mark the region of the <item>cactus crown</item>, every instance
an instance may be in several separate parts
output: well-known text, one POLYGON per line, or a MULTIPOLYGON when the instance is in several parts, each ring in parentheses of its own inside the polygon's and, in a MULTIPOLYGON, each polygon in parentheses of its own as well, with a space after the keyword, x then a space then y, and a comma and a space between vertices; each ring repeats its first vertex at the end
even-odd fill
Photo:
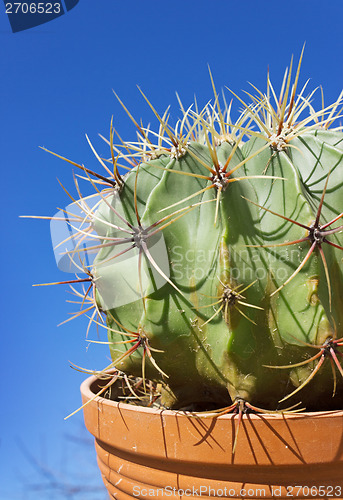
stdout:
POLYGON ((343 132, 335 125, 343 95, 333 104, 315 111, 312 105, 313 92, 305 95, 306 86, 297 91, 301 59, 292 81, 292 64, 285 74, 280 94, 276 94, 268 75, 266 93, 249 94, 250 104, 237 97, 244 108, 235 123, 231 119, 231 105, 221 104, 213 82, 214 100, 199 111, 196 106, 185 109, 180 101, 182 117, 174 128, 170 127, 168 109, 161 117, 143 94, 158 120, 159 128, 154 132, 138 123, 123 105, 137 128, 137 141, 116 143, 112 122, 109 137, 110 159, 102 159, 90 145, 104 169, 103 175, 70 161, 94 187, 95 197, 82 198, 77 179, 75 183, 79 197, 62 215, 67 221, 71 232, 59 247, 77 272, 77 278, 69 282, 81 305, 81 311, 90 316, 90 321, 106 329, 113 362, 107 367, 135 377, 142 377, 145 389, 149 378, 161 386, 161 405, 181 409, 246 408, 272 411, 300 406, 309 410, 343 408, 343 309, 342 252, 343 132), (75 282, 82 282, 82 291, 76 288, 75 282), (86 272, 86 278, 79 278, 79 272, 86 272))

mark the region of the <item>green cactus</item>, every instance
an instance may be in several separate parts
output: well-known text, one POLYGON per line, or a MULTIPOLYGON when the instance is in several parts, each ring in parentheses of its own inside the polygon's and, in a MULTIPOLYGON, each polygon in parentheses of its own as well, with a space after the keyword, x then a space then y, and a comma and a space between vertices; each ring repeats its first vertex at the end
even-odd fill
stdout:
POLYGON ((297 94, 301 57, 293 84, 290 69, 285 75, 280 96, 276 96, 268 76, 266 95, 258 91, 249 105, 242 101, 244 110, 235 124, 231 124, 230 107, 220 108, 218 95, 214 87, 214 103, 201 111, 181 108, 184 116, 174 129, 169 126, 167 113, 161 118, 154 109, 160 128, 155 135, 133 120, 138 129, 138 142, 115 144, 112 126, 109 141, 112 166, 98 157, 107 171, 103 176, 77 164, 95 188, 98 200, 94 208, 87 208, 87 199, 78 202, 85 215, 79 230, 77 247, 70 254, 74 262, 79 258, 88 273, 89 288, 85 291, 82 306, 87 312, 93 308, 92 318, 97 324, 106 321, 109 345, 113 362, 110 366, 128 374, 162 383, 162 403, 165 407, 204 410, 220 408, 259 408, 270 411, 293 406, 310 409, 343 409, 343 318, 342 243, 340 239, 343 191, 343 133, 332 125, 337 118, 341 97, 332 105, 315 112, 311 104, 312 94, 305 96, 305 87, 297 94), (84 263, 81 242, 91 235, 95 243, 87 243, 86 252, 98 252, 90 268, 84 263), (124 163, 129 166, 126 175, 120 175, 119 167, 124 163))

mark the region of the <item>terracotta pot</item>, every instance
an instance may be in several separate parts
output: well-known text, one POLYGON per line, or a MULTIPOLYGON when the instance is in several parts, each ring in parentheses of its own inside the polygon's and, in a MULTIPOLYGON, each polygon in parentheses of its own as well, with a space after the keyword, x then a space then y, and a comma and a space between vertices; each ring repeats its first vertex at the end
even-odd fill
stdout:
MULTIPOLYGON (((299 499, 320 498, 343 499, 343 411, 293 414, 285 416, 278 414, 258 415, 252 414, 243 416, 234 456, 232 450, 237 430, 237 416, 227 415, 215 418, 198 418, 182 412, 152 409, 120 403, 98 397, 83 408, 86 427, 94 435, 100 470, 111 498, 123 500, 131 498, 185 498, 194 499, 200 496, 207 498, 264 498, 299 499)), ((96 377, 90 377, 81 384, 83 403, 89 401, 99 389, 96 377)))

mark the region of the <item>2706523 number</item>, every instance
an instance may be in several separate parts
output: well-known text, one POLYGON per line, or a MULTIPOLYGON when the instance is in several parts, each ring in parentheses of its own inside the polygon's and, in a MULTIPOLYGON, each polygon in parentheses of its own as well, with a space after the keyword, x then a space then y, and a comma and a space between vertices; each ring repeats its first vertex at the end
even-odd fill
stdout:
POLYGON ((287 492, 286 496, 295 498, 300 496, 306 498, 313 499, 322 497, 329 498, 341 498, 342 490, 341 486, 287 486, 286 488, 287 492))
POLYGON ((8 14, 16 14, 20 13, 25 14, 29 13, 32 14, 56 14, 61 13, 61 4, 56 2, 55 3, 31 2, 30 3, 24 2, 11 2, 5 4, 6 12, 8 14))

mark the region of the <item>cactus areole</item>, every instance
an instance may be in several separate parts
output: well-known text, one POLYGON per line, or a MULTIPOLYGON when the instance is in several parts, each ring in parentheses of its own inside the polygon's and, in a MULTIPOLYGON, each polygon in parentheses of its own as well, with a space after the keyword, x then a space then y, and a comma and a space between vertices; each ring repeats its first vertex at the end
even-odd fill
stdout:
POLYGON ((101 175, 69 160, 94 187, 95 196, 83 198, 77 181, 78 200, 72 203, 80 212, 68 210, 66 216, 73 230, 74 247, 64 252, 79 270, 77 278, 69 282, 80 300, 81 308, 99 328, 106 328, 112 363, 107 368, 115 368, 121 373, 152 381, 161 388, 161 406, 170 409, 213 410, 217 409, 278 411, 303 408, 309 411, 343 408, 343 285, 342 274, 343 242, 343 133, 338 125, 343 95, 333 104, 315 111, 312 102, 313 92, 307 95, 305 86, 297 91, 300 62, 293 80, 291 68, 286 72, 280 94, 276 95, 268 76, 266 94, 256 90, 249 105, 240 99, 244 109, 235 121, 231 120, 231 105, 222 104, 214 86, 214 100, 200 111, 196 106, 185 109, 180 101, 182 117, 173 129, 168 122, 168 112, 160 116, 153 107, 158 124, 155 131, 145 128, 131 117, 138 130, 136 142, 117 141, 111 124, 108 160, 100 158, 92 147, 104 169, 101 175), (80 278, 79 271, 86 271, 86 278, 80 278), (76 288, 81 281, 82 292, 76 288))

